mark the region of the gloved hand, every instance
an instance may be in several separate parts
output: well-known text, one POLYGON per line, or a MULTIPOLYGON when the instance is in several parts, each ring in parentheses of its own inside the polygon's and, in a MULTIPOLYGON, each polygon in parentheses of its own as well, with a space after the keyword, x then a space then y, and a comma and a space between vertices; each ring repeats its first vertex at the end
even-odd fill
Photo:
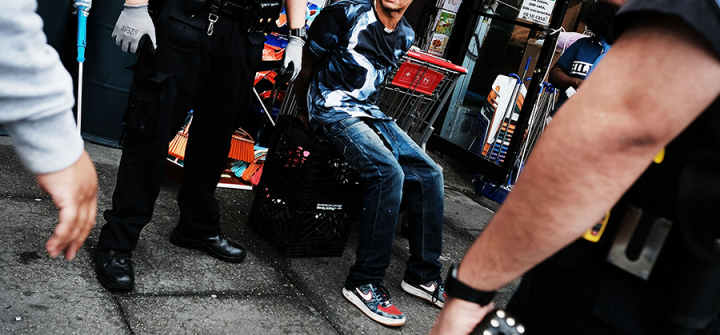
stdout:
POLYGON ((283 60, 283 64, 278 75, 281 78, 290 77, 288 81, 291 82, 295 80, 301 70, 303 49, 305 42, 302 38, 295 36, 290 36, 289 41, 284 51, 283 60))
POLYGON ((144 35, 148 35, 153 44, 153 51, 157 46, 156 41, 155 28, 148 12, 148 4, 134 5, 124 4, 124 9, 121 13, 117 21, 113 31, 112 36, 115 40, 117 45, 121 47, 124 52, 136 53, 141 39, 144 35))

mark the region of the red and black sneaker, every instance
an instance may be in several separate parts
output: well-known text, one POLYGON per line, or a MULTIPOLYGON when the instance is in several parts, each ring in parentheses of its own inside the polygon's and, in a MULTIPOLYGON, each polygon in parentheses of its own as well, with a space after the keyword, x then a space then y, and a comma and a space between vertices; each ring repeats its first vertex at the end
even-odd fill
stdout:
POLYGON ((404 324, 406 320, 404 314, 393 305, 387 288, 382 284, 366 284, 356 287, 351 290, 343 288, 343 295, 364 313, 373 320, 384 325, 391 326, 399 326, 404 324))

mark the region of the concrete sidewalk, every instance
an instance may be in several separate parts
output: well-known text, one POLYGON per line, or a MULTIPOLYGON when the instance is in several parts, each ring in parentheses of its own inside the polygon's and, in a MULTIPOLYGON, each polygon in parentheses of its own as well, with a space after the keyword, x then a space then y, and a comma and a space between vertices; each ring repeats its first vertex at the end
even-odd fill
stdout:
MULTIPOLYGON (((130 293, 112 293, 104 289, 94 277, 93 248, 103 222, 102 211, 110 207, 120 155, 120 150, 86 144, 96 166, 99 180, 97 225, 73 262, 49 258, 43 246, 57 223, 57 212, 50 198, 39 190, 33 176, 23 169, 6 137, 0 138, 0 242, 0 333, 23 334, 427 334, 439 309, 428 303, 405 293, 399 288, 409 251, 407 240, 398 234, 386 282, 395 303, 407 316, 407 324, 398 328, 385 327, 372 321, 342 297, 341 290, 347 272, 354 260, 354 248, 357 242, 356 230, 352 232, 343 256, 332 258, 285 258, 246 225, 254 194, 250 191, 219 189, 217 195, 221 207, 223 232, 246 247, 250 254, 243 263, 233 264, 219 261, 199 251, 182 249, 169 243, 168 238, 178 219, 176 195, 180 185, 166 180, 157 202, 153 220, 144 230, 133 257, 136 273, 136 288, 130 293)), ((441 257, 445 272, 450 264, 458 262, 492 215, 496 204, 473 194, 469 184, 441 162, 446 170, 444 251, 441 257)), ((512 293, 513 283, 499 294, 495 301, 502 307, 512 293)))

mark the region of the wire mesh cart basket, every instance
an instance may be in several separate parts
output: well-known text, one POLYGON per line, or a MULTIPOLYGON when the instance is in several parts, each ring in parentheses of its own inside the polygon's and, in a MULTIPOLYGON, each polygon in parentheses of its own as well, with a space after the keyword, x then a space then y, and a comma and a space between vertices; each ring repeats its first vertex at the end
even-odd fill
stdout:
POLYGON ((387 116, 395 119, 398 126, 402 129, 423 149, 434 129, 433 125, 440 111, 451 94, 460 76, 467 73, 467 69, 456 65, 445 60, 426 54, 413 51, 409 51, 400 66, 387 75, 379 96, 377 105, 387 116))

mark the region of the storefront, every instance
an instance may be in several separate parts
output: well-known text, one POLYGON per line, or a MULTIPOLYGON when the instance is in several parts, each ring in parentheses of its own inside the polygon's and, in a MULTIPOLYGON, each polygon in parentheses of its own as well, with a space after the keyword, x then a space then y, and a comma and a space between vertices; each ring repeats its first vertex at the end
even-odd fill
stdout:
POLYGON ((436 131, 428 143, 428 147, 464 164, 476 172, 502 182, 506 181, 524 144, 522 137, 500 142, 505 160, 492 160, 480 154, 472 145, 478 134, 478 119, 483 117, 481 112, 488 103, 488 97, 494 89, 499 75, 507 76, 512 73, 521 76, 528 62, 528 69, 522 87, 516 95, 522 95, 527 103, 518 102, 515 119, 507 122, 511 132, 526 134, 533 109, 543 93, 539 89, 546 80, 546 73, 563 52, 553 48, 560 32, 584 32, 583 18, 587 7, 584 1, 577 0, 511 0, 507 1, 465 1, 458 7, 457 16, 453 18, 455 27, 468 27, 464 29, 455 28, 445 46, 443 57, 468 69, 467 75, 461 77, 442 113, 435 124, 436 131), (552 46, 543 47, 547 42, 552 46))
MULTIPOLYGON (((498 74, 520 73, 528 56, 533 57, 528 77, 532 74, 536 84, 543 81, 545 72, 555 58, 549 58, 540 66, 535 65, 544 48, 533 40, 538 37, 548 37, 546 27, 556 29, 562 26, 566 31, 582 31, 581 20, 584 4, 581 0, 510 0, 506 1, 416 0, 406 14, 408 19, 417 31, 417 46, 429 54, 444 58, 468 70, 466 75, 458 75, 456 86, 439 102, 440 115, 432 119, 435 129, 428 146, 483 173, 502 180, 509 172, 509 166, 490 162, 469 150, 470 145, 476 135, 473 128, 498 74), (548 16, 545 24, 517 19, 523 12, 523 8, 533 4, 542 8, 548 16)), ((85 68, 83 137, 89 141, 110 146, 117 146, 122 132, 122 118, 132 80, 132 72, 125 69, 136 61, 136 55, 123 53, 109 36, 122 4, 107 2, 96 2, 88 21, 88 44, 85 68)), ((49 40, 58 50, 68 70, 73 74, 77 73, 77 63, 74 58, 75 17, 70 14, 71 1, 47 1, 39 0, 39 13, 45 18, 49 40), (57 15, 59 6, 68 9, 68 15, 57 15)), ((257 106, 251 106, 246 119, 258 127, 247 132, 258 140, 267 115, 257 101, 257 106)), ((267 98, 269 89, 274 88, 262 75, 256 87, 260 97, 267 98)), ((329 1, 313 0, 308 7, 321 8, 329 1)), ((265 104, 270 114, 277 115, 276 106, 265 104)), ((517 140, 508 149, 517 150, 517 140)), ((533 90, 525 98, 532 101, 533 90)), ((525 86, 530 88, 530 81, 525 81, 525 86)), ((521 117, 517 126, 524 125, 521 117)))

